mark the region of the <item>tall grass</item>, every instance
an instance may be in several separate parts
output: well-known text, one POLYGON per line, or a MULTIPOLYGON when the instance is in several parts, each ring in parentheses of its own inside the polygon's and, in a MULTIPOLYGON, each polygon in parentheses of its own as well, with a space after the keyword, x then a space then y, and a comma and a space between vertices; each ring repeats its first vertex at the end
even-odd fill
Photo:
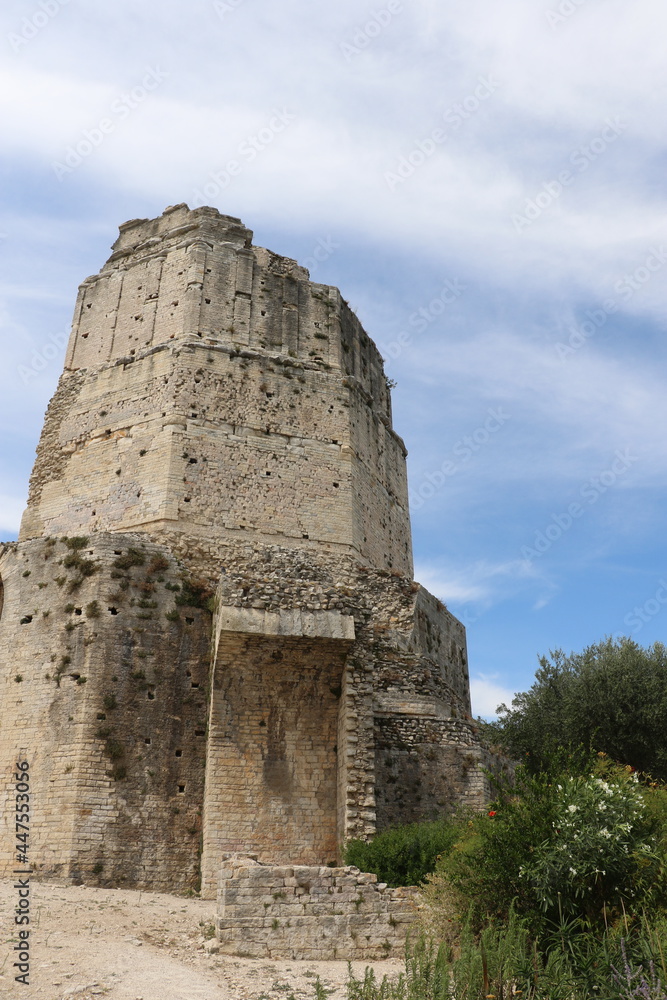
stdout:
POLYGON ((540 940, 531 937, 525 921, 512 910, 506 923, 490 923, 476 936, 467 925, 462 932, 459 957, 450 961, 449 948, 423 936, 406 950, 405 971, 396 979, 377 979, 372 969, 367 968, 363 979, 356 979, 350 970, 346 1000, 509 1000, 667 1000, 667 967, 665 963, 665 946, 667 927, 663 919, 653 923, 645 914, 637 922, 607 929, 601 936, 584 921, 560 921, 540 940))

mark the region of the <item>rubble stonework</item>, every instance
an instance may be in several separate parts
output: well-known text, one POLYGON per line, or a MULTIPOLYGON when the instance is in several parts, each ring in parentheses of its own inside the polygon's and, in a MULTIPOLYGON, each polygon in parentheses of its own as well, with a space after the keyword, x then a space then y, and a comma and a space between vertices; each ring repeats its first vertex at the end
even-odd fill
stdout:
POLYGON ((377 881, 377 877, 352 866, 337 868, 314 866, 281 866, 263 865, 248 857, 231 857, 224 861, 220 872, 216 933, 220 952, 262 958, 285 958, 295 960, 342 960, 400 958, 404 955, 407 934, 417 918, 416 889, 393 889, 377 881))
MULTIPOLYGON (((104 268, 81 285, 63 374, 47 412, 18 542, 0 546, 0 758, 8 776, 19 753, 30 758, 34 811, 32 859, 42 874, 96 883, 169 888, 202 886, 203 895, 214 896, 223 854, 252 851, 261 861, 319 866, 338 863, 342 842, 402 822, 438 816, 462 802, 481 807, 488 793, 482 766, 488 762, 471 725, 465 628, 413 579, 404 444, 392 429, 390 396, 380 354, 335 287, 313 283, 297 263, 252 245, 252 235, 239 221, 210 209, 177 205, 156 219, 126 222, 104 268)), ((1 827, 0 866, 10 872, 12 837, 1 827)))

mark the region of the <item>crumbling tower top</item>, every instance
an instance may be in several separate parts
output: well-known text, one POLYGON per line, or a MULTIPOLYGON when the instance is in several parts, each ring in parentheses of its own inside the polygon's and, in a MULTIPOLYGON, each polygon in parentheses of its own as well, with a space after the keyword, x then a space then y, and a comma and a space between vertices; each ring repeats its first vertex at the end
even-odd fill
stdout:
POLYGON ((155 219, 125 222, 107 264, 80 286, 62 380, 47 415, 20 537, 98 531, 143 531, 180 549, 213 578, 223 560, 225 541, 242 540, 346 552, 371 565, 412 576, 404 444, 392 429, 389 388, 379 352, 335 287, 311 282, 307 270, 290 259, 252 245, 252 234, 239 220, 207 207, 192 210, 179 204, 155 219))

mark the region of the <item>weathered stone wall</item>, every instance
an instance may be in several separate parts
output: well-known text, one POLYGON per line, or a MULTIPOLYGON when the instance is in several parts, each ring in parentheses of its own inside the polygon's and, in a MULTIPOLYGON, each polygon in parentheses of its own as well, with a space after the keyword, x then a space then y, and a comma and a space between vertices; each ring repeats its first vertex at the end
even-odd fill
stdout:
MULTIPOLYGON (((412 574, 404 444, 391 428, 390 400, 379 353, 335 288, 313 284, 296 264, 249 245, 252 233, 213 210, 178 206, 159 219, 124 226, 114 253, 100 273, 82 284, 63 375, 50 409, 31 482, 30 504, 23 521, 20 539, 48 533, 106 530, 169 530, 222 542, 249 533, 317 546, 343 547, 376 565, 412 574)), ((201 568, 217 577, 214 565, 201 568)))
POLYGON ((397 822, 410 822, 454 809, 460 801, 481 807, 488 791, 481 768, 482 758, 469 718, 465 634, 459 622, 412 581, 387 571, 372 571, 355 560, 273 546, 247 546, 238 551, 227 547, 217 598, 202 867, 202 892, 212 898, 223 851, 252 851, 264 862, 330 863, 336 859, 338 846, 351 837, 366 837, 397 822), (309 681, 307 665, 311 657, 318 666, 323 697, 329 708, 322 716, 336 772, 324 769, 332 784, 321 785, 320 802, 327 788, 337 799, 335 824, 329 807, 306 806, 303 768, 296 767, 297 726, 304 727, 309 713, 300 701, 309 681), (282 788, 266 786, 266 767, 280 769, 286 778, 282 788), (270 712, 284 736, 269 744, 266 729, 270 712), (419 610, 427 605, 431 643, 425 648, 419 610), (283 838, 274 818, 283 817, 287 836, 283 838), (309 833, 311 822, 322 829, 318 838, 309 833), (244 820, 237 803, 247 803, 244 820), (333 721, 337 715, 337 735, 333 735, 333 721))
MULTIPOLYGON (((182 594, 183 576, 174 558, 142 537, 101 533, 88 538, 44 539, 1 547, 0 562, 5 598, 0 619, 1 706, 0 761, 5 780, 0 783, 0 797, 11 794, 9 777, 20 752, 26 755, 31 767, 32 809, 31 859, 41 873, 110 884, 198 887, 208 699, 210 611, 174 603, 182 594)), ((0 871, 7 874, 13 866, 9 800, 0 802, 0 871)))
POLYGON ((379 353, 335 287, 314 284, 296 263, 255 246, 239 220, 181 204, 158 219, 127 222, 104 269, 81 285, 64 373, 47 413, 19 541, 0 551, 0 765, 9 776, 19 750, 28 754, 35 783, 35 861, 42 872, 127 885, 196 886, 214 896, 222 857, 228 851, 255 852, 263 861, 334 863, 346 838, 367 837, 393 823, 431 817, 462 802, 482 806, 487 791, 470 712, 465 631, 441 603, 413 582, 404 444, 392 429, 389 393, 379 353))
POLYGON ((287 958, 296 960, 375 959, 403 956, 407 933, 417 915, 414 889, 389 889, 385 884, 378 884, 376 875, 362 873, 355 867, 334 868, 306 866, 276 866, 259 864, 246 856, 226 860, 220 874, 216 933, 222 953, 269 958, 287 958))

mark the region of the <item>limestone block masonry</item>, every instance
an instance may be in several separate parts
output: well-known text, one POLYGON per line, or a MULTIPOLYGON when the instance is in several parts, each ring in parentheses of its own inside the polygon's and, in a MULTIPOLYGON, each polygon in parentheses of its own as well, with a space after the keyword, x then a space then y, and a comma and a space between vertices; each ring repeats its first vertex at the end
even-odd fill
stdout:
POLYGON ((19 755, 30 760, 33 792, 33 861, 40 874, 96 884, 196 889, 213 898, 224 855, 253 851, 261 862, 313 866, 336 865, 345 839, 369 836, 392 824, 440 815, 462 802, 482 807, 487 791, 482 766, 488 763, 471 721, 465 631, 439 602, 413 581, 404 444, 392 428, 390 394, 378 351, 336 288, 312 282, 299 264, 254 245, 242 222, 211 209, 176 205, 156 219, 126 222, 104 268, 81 285, 63 374, 46 415, 19 539, 0 548, 0 871, 11 871, 10 776, 19 755))
POLYGON ((393 889, 378 883, 375 875, 361 872, 356 867, 333 868, 313 866, 274 866, 258 864, 252 857, 231 857, 224 861, 220 873, 216 932, 220 952, 262 958, 285 958, 295 960, 341 960, 403 958, 407 935, 417 916, 416 889, 393 889))

